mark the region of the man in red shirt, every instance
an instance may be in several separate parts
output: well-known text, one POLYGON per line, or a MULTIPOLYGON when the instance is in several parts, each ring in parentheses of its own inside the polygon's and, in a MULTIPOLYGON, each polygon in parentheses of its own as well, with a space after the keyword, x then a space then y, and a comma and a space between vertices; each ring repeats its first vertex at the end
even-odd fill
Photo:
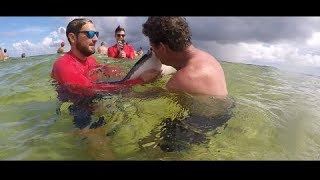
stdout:
POLYGON ((119 68, 104 66, 98 64, 95 58, 90 55, 95 54, 95 44, 98 40, 99 32, 98 33, 92 21, 88 19, 73 19, 68 25, 66 30, 66 34, 71 47, 71 50, 61 57, 56 60, 53 66, 51 76, 57 86, 58 98, 61 102, 70 101, 74 103, 74 105, 69 107, 70 112, 75 116, 75 123, 79 128, 83 128, 90 124, 91 116, 91 102, 97 95, 115 92, 130 86, 149 82, 155 79, 161 72, 156 71, 146 71, 138 79, 129 80, 121 84, 98 84, 94 82, 98 79, 98 75, 91 72, 98 72, 97 69, 107 76, 116 76, 119 72, 119 68))
POLYGON ((126 36, 124 28, 120 27, 120 25, 116 28, 115 32, 116 44, 108 48, 108 55, 109 57, 118 58, 123 58, 134 59, 135 57, 135 51, 133 47, 125 42, 125 36, 126 36))

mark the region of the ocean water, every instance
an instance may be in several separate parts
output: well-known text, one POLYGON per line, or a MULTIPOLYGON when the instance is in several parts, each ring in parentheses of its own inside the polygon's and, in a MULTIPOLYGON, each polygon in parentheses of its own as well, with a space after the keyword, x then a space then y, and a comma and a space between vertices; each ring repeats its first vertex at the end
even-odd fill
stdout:
MULTIPOLYGON (((136 86, 131 89, 129 94, 124 93, 108 94, 101 98, 94 101, 95 110, 92 118, 95 122, 101 117, 105 118, 106 124, 96 129, 80 130, 73 124, 73 119, 68 110, 70 102, 59 103, 55 89, 51 83, 50 73, 54 62, 60 55, 52 54, 22 58, 12 58, 5 62, 0 62, 0 159, 5 160, 316 160, 320 159, 320 79, 316 76, 284 72, 272 67, 226 62, 220 61, 225 73, 230 97, 222 101, 214 98, 194 99, 187 95, 180 95, 167 92, 164 86, 170 75, 161 78, 150 84, 136 86), (211 126, 206 122, 212 117, 218 117, 228 111, 228 121, 211 126), (192 125, 200 121, 201 128, 192 125), (186 120, 190 120, 190 124, 180 124, 186 120), (61 113, 56 113, 56 108, 60 109, 61 113)), ((100 63, 121 66, 128 70, 135 61, 117 61, 106 57, 94 55, 100 63)))

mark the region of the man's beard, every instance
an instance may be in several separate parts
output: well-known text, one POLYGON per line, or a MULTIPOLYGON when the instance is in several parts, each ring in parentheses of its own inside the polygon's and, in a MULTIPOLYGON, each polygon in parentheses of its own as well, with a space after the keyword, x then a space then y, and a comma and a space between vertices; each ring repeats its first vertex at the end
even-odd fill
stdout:
POLYGON ((83 55, 88 56, 89 56, 95 53, 95 48, 93 51, 88 48, 90 47, 82 46, 79 42, 78 44, 77 42, 76 47, 83 55))

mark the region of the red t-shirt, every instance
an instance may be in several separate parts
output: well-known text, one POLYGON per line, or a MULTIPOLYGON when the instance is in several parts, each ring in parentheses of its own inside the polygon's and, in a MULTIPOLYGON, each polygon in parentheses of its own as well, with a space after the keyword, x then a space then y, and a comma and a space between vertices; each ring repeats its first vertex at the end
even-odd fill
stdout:
POLYGON ((144 82, 141 78, 126 81, 121 84, 107 84, 109 83, 101 84, 97 84, 93 81, 95 77, 91 75, 90 78, 88 75, 91 70, 99 67, 106 71, 106 73, 111 73, 112 69, 106 66, 98 65, 97 61, 91 56, 87 57, 87 60, 83 61, 74 56, 70 50, 68 53, 56 60, 53 66, 51 77, 56 80, 58 84, 62 86, 72 93, 81 95, 90 96, 101 93, 107 93, 112 92, 123 89, 124 87, 131 86, 144 83, 144 82))
MULTIPOLYGON (((134 59, 135 58, 135 54, 134 49, 131 45, 124 45, 123 50, 126 54, 126 57, 130 59, 134 59)), ((109 57, 118 58, 118 56, 120 52, 118 51, 117 44, 114 45, 108 48, 108 55, 109 57)))

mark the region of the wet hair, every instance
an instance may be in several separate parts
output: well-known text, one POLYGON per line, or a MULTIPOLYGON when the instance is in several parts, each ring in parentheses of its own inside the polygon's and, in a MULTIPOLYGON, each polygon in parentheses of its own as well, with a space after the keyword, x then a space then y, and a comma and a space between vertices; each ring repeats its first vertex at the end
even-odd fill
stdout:
POLYGON ((7 49, 4 49, 4 53, 8 52, 7 51, 7 49))
POLYGON ((92 23, 93 25, 93 21, 89 20, 91 19, 83 18, 77 18, 79 19, 75 19, 69 22, 69 24, 67 26, 66 31, 66 35, 68 39, 68 40, 70 44, 70 41, 68 37, 68 34, 71 33, 78 34, 78 33, 84 25, 88 23, 92 23))
POLYGON ((120 24, 115 30, 115 34, 116 34, 121 31, 124 31, 125 33, 125 29, 121 27, 120 28, 120 24))
POLYGON ((101 46, 104 45, 106 44, 103 42, 101 42, 101 46))
POLYGON ((62 48, 65 44, 64 42, 61 42, 60 46, 61 45, 62 48))
POLYGON ((192 44, 191 38, 192 34, 190 29, 186 20, 186 18, 182 17, 167 17, 151 16, 153 17, 148 17, 147 21, 142 25, 143 28, 142 33, 149 38, 150 42, 156 46, 158 46, 161 42, 167 45, 174 51, 181 51, 188 47, 192 44))
POLYGON ((23 58, 27 55, 24 53, 22 53, 21 56, 23 58))

